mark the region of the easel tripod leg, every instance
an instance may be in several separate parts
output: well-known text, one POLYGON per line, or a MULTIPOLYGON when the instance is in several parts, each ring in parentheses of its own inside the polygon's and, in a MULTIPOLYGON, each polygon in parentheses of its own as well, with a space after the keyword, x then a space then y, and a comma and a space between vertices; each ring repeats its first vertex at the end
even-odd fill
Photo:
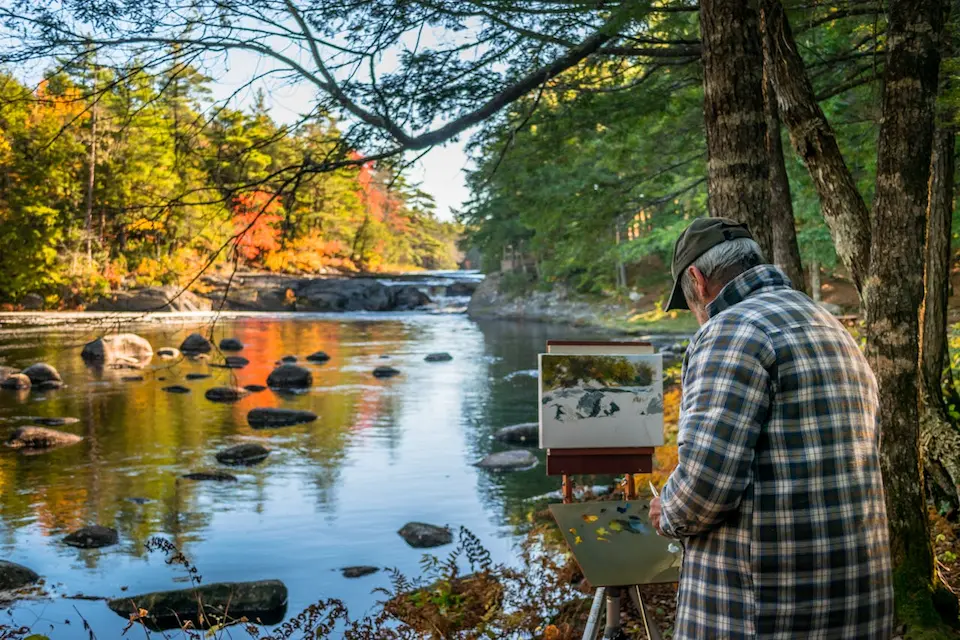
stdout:
POLYGON ((649 640, 662 640, 659 630, 646 608, 641 595, 638 585, 633 585, 628 590, 631 598, 639 613, 643 625, 649 640))

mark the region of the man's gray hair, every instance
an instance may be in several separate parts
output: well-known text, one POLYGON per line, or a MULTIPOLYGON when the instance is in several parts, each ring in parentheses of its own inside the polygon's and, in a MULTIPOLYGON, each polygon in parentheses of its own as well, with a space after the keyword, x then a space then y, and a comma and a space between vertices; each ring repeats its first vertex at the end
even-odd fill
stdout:
MULTIPOLYGON (((758 244, 750 238, 738 238, 733 240, 723 242, 709 249, 692 263, 704 276, 710 283, 722 287, 741 274, 754 267, 764 263, 764 257, 758 244)), ((681 285, 683 293, 688 302, 696 299, 694 283, 686 267, 681 277, 681 285)))

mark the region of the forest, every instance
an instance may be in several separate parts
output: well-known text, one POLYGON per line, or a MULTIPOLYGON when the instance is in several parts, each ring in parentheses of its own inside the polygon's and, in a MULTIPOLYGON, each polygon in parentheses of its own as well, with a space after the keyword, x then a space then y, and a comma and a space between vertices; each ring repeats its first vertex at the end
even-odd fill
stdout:
MULTIPOLYGON (((948 355, 950 278, 953 268, 959 6, 946 0, 846 0, 832 4, 797 0, 630 0, 386 0, 99 3, 65 0, 54 5, 26 0, 0 9, 0 64, 11 67, 58 59, 47 81, 34 89, 10 80, 6 88, 4 163, 5 210, 3 272, 37 278, 52 290, 100 254, 97 280, 112 270, 178 271, 159 263, 192 250, 201 264, 229 246, 227 259, 289 265, 284 252, 311 245, 319 260, 358 269, 435 260, 439 231, 424 197, 402 182, 404 164, 440 144, 469 137, 477 165, 469 177, 472 199, 459 214, 468 245, 481 249, 488 272, 508 261, 519 266, 520 292, 568 285, 585 293, 618 295, 660 272, 679 231, 695 215, 727 216, 749 224, 765 253, 806 291, 824 269, 843 277, 855 293, 857 318, 851 323, 879 383, 880 448, 899 620, 914 638, 942 637, 944 612, 958 607, 933 554, 930 515, 955 513, 960 501, 960 396, 948 355), (256 57, 285 81, 311 87, 314 111, 293 130, 274 123, 262 113, 220 110, 207 122, 190 118, 203 81, 171 72, 235 53, 256 57), (390 186, 373 199, 361 186, 373 175, 390 186), (118 124, 143 118, 152 125, 128 130, 118 124), (423 233, 393 233, 403 220, 423 233), (210 219, 231 220, 213 231, 210 219), (318 202, 336 201, 336 214, 318 202)), ((9 277, 11 300, 35 287, 9 277)))
POLYGON ((46 308, 76 307, 98 294, 129 287, 188 283, 213 264, 284 273, 368 272, 456 267, 458 225, 437 220, 432 200, 387 163, 360 163, 290 179, 281 169, 306 154, 318 158, 343 150, 344 142, 334 116, 320 113, 292 124, 277 123, 268 112, 261 92, 245 110, 212 103, 211 81, 172 49, 154 68, 136 61, 118 68, 98 66, 94 55, 56 65, 31 86, 11 68, 0 72, 0 239, 1 303, 19 304, 27 294, 44 297, 46 308))

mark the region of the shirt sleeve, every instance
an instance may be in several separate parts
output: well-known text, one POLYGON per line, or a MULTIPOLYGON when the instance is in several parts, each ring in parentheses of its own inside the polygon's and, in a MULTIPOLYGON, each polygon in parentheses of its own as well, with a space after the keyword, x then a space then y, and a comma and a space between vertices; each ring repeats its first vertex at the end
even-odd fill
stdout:
POLYGON ((765 332, 739 319, 726 320, 721 317, 714 320, 689 348, 685 358, 682 380, 682 397, 678 436, 678 465, 661 491, 661 531, 671 537, 686 537, 706 532, 720 525, 729 514, 738 508, 744 492, 751 481, 755 446, 770 409, 771 395, 770 375, 764 363, 771 364, 775 360, 765 332))

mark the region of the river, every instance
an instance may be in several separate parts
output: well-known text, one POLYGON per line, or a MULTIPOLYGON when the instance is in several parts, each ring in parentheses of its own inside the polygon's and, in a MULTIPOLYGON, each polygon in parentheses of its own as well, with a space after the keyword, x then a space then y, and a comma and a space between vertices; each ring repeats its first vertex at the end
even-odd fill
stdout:
MULTIPOLYGON (((354 617, 370 610, 379 598, 372 589, 389 584, 384 571, 358 579, 345 579, 338 570, 347 565, 394 567, 415 577, 423 551, 409 547, 396 532, 409 520, 468 528, 482 540, 497 561, 511 562, 517 538, 510 517, 526 499, 559 488, 559 479, 546 477, 543 464, 527 472, 493 473, 474 468, 473 463, 501 447, 490 435, 504 425, 537 420, 535 360, 546 339, 589 338, 582 330, 538 324, 473 321, 463 314, 417 312, 398 314, 235 314, 218 319, 213 336, 240 338, 250 364, 242 370, 213 369, 204 362, 155 360, 140 382, 121 381, 132 372, 88 370, 79 356, 83 344, 105 330, 104 326, 42 327, 25 331, 0 330, 0 364, 21 367, 43 360, 59 369, 67 386, 57 391, 21 393, 0 391, 0 436, 4 437, 27 416, 76 417, 80 422, 60 428, 85 436, 80 444, 33 456, 0 449, 0 558, 24 564, 44 576, 50 597, 22 601, 0 616, 0 624, 25 625, 56 640, 82 637, 78 611, 100 638, 118 637, 125 621, 99 601, 67 599, 63 596, 112 597, 187 586, 184 572, 144 549, 151 535, 172 540, 197 566, 205 582, 281 579, 289 589, 288 613, 295 613, 321 598, 342 598, 354 617), (266 390, 227 406, 204 399, 205 389, 226 384, 264 384, 277 359, 293 354, 314 372, 314 387, 306 393, 285 397, 266 390), (226 469, 238 477, 237 483, 194 482, 179 477, 192 471, 218 469, 213 453, 229 445, 249 441, 262 443, 273 451, 258 467, 226 469), (308 409, 320 415, 314 424, 257 432, 246 425, 246 412, 261 405, 308 409), (78 550, 60 542, 69 531, 96 523, 117 529, 120 544, 99 550, 78 550), (374 366, 394 365, 403 375, 382 381, 371 376, 374 366), (303 357, 322 348, 333 357, 326 365, 305 364, 303 357), (451 362, 427 363, 423 356, 442 350, 454 355, 451 362), (172 383, 188 386, 191 393, 176 395, 161 390, 172 383), (210 379, 186 380, 188 373, 210 373, 210 379)), ((123 327, 147 338, 155 349, 178 345, 189 332, 210 330, 209 318, 188 316, 123 327)), ((432 550, 443 556, 451 546, 432 550)))

